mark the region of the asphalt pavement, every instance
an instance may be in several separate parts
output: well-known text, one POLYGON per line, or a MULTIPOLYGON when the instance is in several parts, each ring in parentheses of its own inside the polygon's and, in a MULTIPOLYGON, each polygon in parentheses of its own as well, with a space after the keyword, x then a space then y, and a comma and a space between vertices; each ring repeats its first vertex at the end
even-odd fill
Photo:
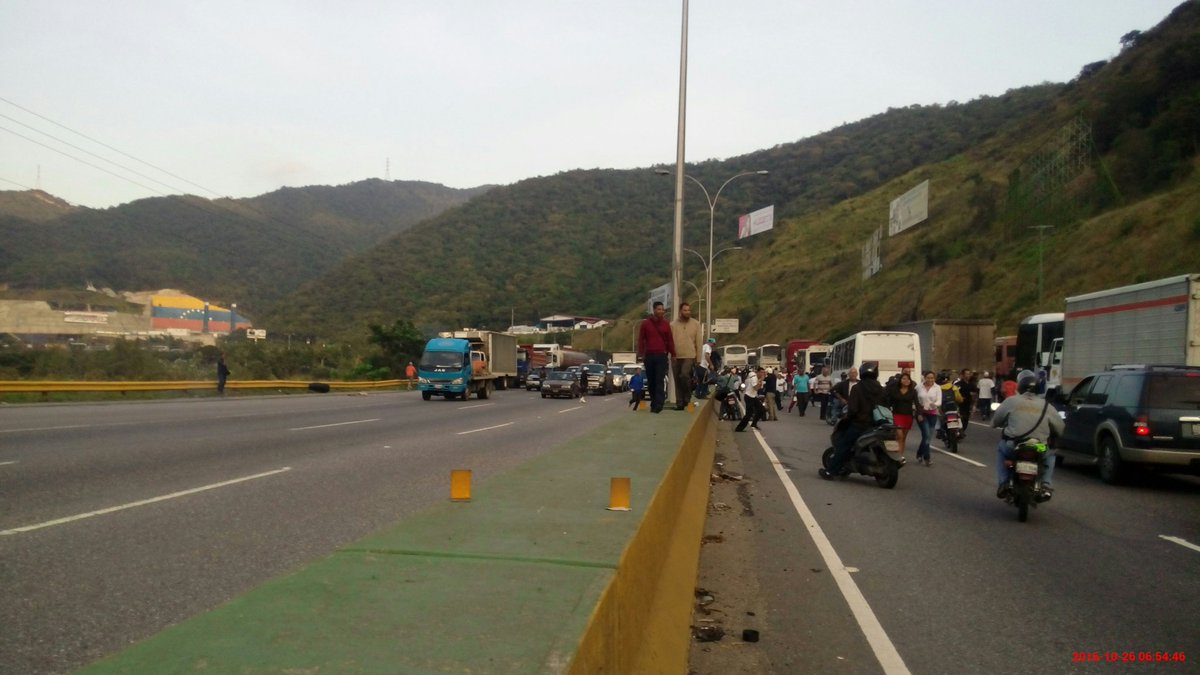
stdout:
POLYGON ((723 617, 737 617, 734 629, 752 622, 762 637, 756 644, 741 643, 739 632, 692 655, 694 672, 1002 673, 1061 672, 1190 672, 1200 652, 1200 478, 1151 474, 1119 487, 1101 483, 1093 468, 1067 465, 1057 469, 1055 498, 1018 523, 1015 510, 995 498, 994 460, 998 431, 973 421, 958 455, 935 449, 931 468, 915 464, 916 429, 896 488, 887 491, 865 476, 825 482, 816 475, 831 429, 812 414, 762 423, 759 434, 736 434, 723 422, 717 449, 737 476, 739 506, 710 517, 708 535, 724 533, 723 542, 704 545, 700 584, 713 594, 723 617), (751 551, 730 571, 722 546, 741 545, 751 551), (836 565, 820 549, 825 538, 836 565), (722 606, 724 597, 737 598, 734 605, 722 606))

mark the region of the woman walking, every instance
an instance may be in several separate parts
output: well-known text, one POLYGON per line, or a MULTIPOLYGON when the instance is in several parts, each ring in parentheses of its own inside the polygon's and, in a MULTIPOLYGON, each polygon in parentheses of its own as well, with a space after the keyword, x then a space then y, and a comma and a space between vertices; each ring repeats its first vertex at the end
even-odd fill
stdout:
POLYGON ((942 389, 936 382, 936 374, 932 371, 926 371, 923 375, 923 382, 916 387, 918 407, 916 413, 916 419, 920 429, 922 437, 917 453, 919 463, 924 462, 926 467, 931 466, 930 443, 933 437, 942 401, 942 389))
POLYGON ((919 405, 917 391, 911 377, 908 373, 902 373, 896 381, 888 386, 886 393, 887 404, 893 412, 894 423, 897 429, 897 439, 899 446, 900 460, 901 464, 906 462, 904 455, 906 447, 906 438, 913 425, 914 417, 919 405))

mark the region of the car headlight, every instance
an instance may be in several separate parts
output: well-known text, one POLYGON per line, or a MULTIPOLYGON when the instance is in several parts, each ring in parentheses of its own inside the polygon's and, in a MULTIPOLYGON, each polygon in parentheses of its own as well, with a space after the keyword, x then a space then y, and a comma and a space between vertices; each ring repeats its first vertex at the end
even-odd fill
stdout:
POLYGON ((460 385, 464 383, 464 379, 461 377, 457 377, 459 378, 454 378, 451 382, 452 385, 460 385))
POLYGON ((427 378, 423 377, 419 377, 418 379, 418 383, 421 384, 429 384, 430 380, 427 378))

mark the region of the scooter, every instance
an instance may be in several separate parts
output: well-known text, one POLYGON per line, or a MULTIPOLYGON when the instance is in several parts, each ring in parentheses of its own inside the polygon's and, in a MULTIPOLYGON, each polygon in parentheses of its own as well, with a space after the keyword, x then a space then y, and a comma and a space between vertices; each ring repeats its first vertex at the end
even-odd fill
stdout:
POLYGON ((1047 444, 1032 438, 1021 442, 1014 448, 1013 459, 1005 459, 1005 466, 1009 469, 1010 477, 1003 497, 1006 503, 1015 506, 1018 510, 1018 520, 1026 523, 1030 506, 1035 506, 1050 499, 1043 489, 1043 478, 1046 467, 1047 444))
POLYGON ((939 436, 945 443, 949 452, 957 454, 959 441, 963 435, 963 424, 956 404, 951 403, 944 406, 940 412, 941 422, 939 436))
POLYGON ((735 421, 740 420, 741 416, 738 412, 739 407, 735 391, 731 389, 724 389, 718 392, 718 396, 721 400, 719 416, 721 420, 726 420, 735 421))
MULTIPOLYGON (((897 428, 892 423, 885 421, 877 423, 875 427, 865 432, 856 440, 851 456, 846 463, 843 475, 854 473, 873 477, 880 486, 886 489, 894 488, 898 481, 899 471, 902 466, 899 443, 896 437, 897 428)), ((850 421, 844 417, 837 424, 831 436, 831 442, 847 429, 850 421)), ((825 450, 822 456, 822 463, 825 469, 829 470, 835 448, 831 446, 825 450)))

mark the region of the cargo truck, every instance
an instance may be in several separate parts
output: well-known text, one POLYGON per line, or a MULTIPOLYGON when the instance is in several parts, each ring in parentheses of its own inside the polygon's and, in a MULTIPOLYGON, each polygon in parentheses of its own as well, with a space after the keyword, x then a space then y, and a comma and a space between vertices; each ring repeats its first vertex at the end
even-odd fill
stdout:
MULTIPOLYGON (((962 320, 934 319, 906 323, 889 326, 887 330, 917 333, 920 339, 921 363, 924 369, 936 372, 947 371, 956 372, 966 367, 978 371, 992 366, 994 362, 995 322, 990 320, 962 320)), ((919 381, 918 374, 914 374, 914 380, 919 381)))
POLYGON ((1066 298, 1063 339, 1057 341, 1051 357, 1047 391, 1068 393, 1087 375, 1106 370, 1116 365, 1155 365, 1200 366, 1200 274, 1188 274, 1066 298))
POLYGON ((552 370, 566 369, 572 366, 580 366, 587 362, 591 359, 587 354, 556 344, 533 344, 534 364, 538 367, 545 367, 552 370))
POLYGON ((487 399, 493 390, 516 386, 517 372, 517 338, 513 335, 488 331, 465 330, 441 334, 427 343, 418 368, 418 387, 427 402, 434 396, 468 399, 472 392, 480 399, 487 399))

